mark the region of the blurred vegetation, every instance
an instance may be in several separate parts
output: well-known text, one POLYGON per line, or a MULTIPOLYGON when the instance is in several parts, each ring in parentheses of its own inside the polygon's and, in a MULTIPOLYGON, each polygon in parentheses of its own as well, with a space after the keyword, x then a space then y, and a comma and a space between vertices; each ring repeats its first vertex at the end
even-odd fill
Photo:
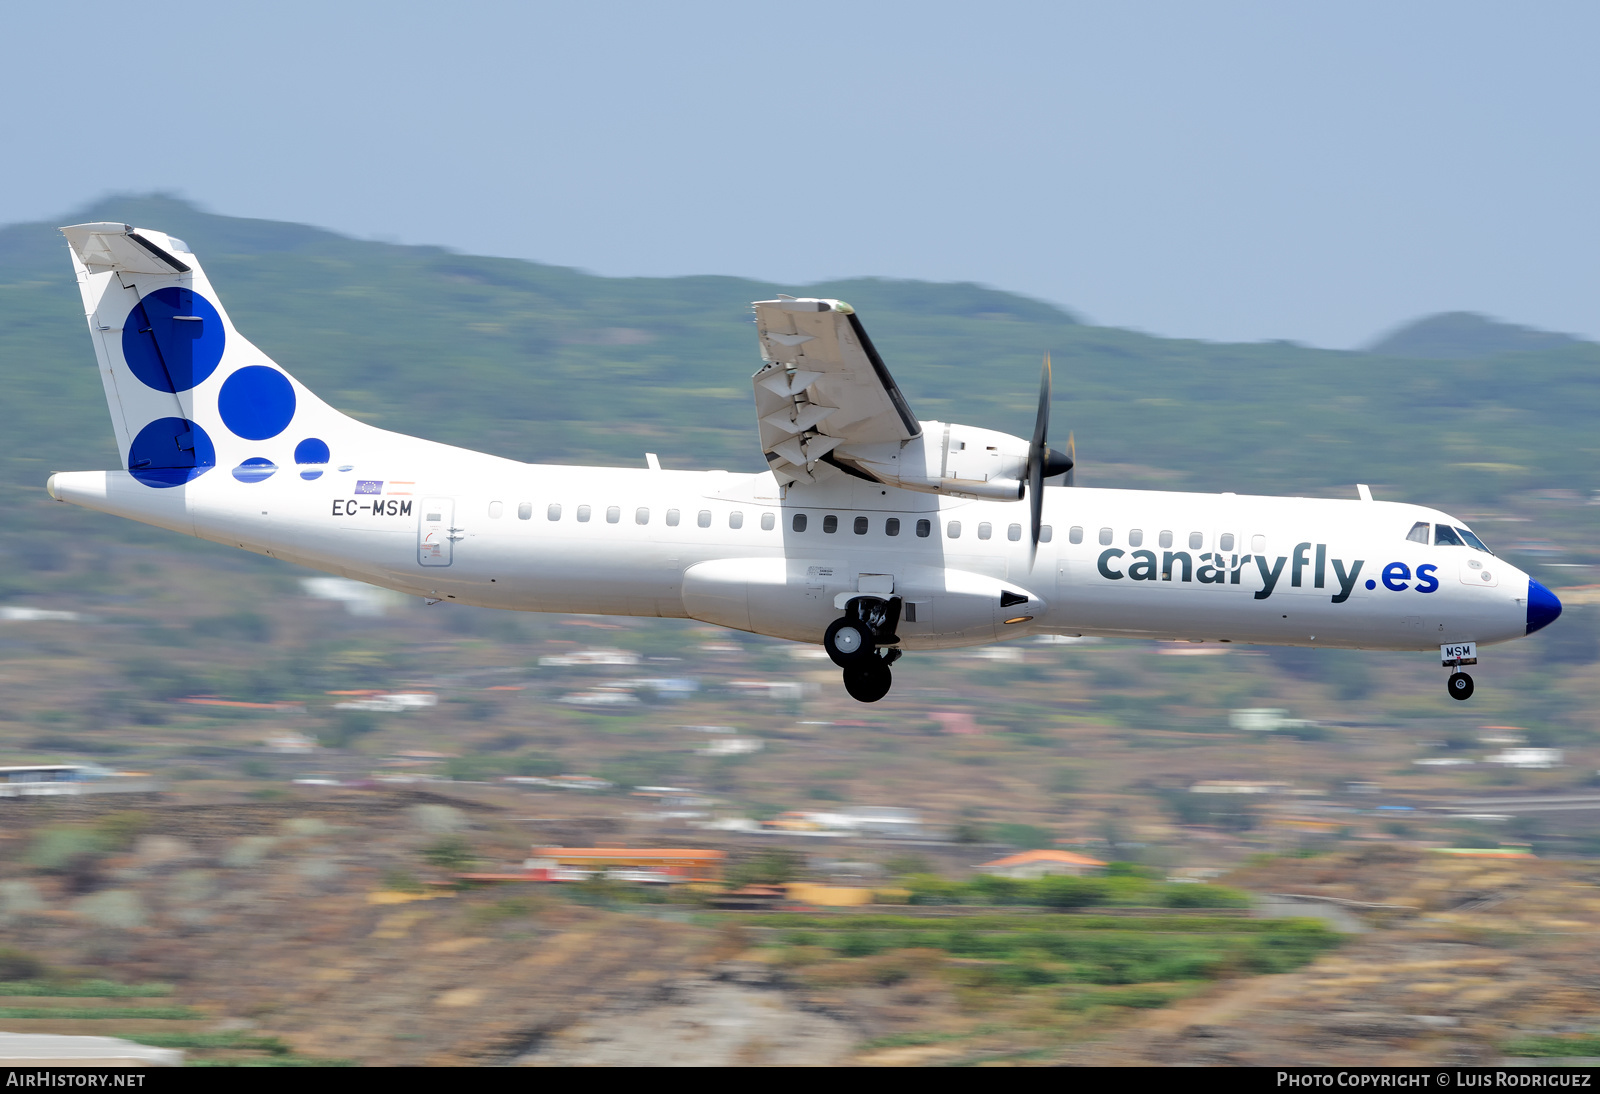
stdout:
MULTIPOLYGON (((791 914, 750 919, 781 932, 765 945, 804 982, 820 985, 895 985, 910 980, 944 984, 958 994, 968 1014, 1022 1005, 1029 1026, 1050 1025, 1045 1013, 1059 1014, 1061 1036, 1092 1033, 1095 1022, 1122 1009, 1159 1008, 1193 993, 1209 980, 1292 971, 1340 944, 1342 937, 1309 920, 1125 919, 1085 916, 974 916, 943 920, 881 915, 817 916, 791 914)), ((937 1043, 983 1032, 980 1027, 964 1031, 920 1031, 873 1045, 937 1043)))
POLYGON ((736 887, 753 884, 776 885, 795 880, 799 877, 804 864, 804 856, 792 850, 781 848, 772 848, 733 863, 725 872, 725 878, 729 885, 736 887))
POLYGON ((901 883, 912 892, 908 902, 914 905, 1033 905, 1063 910, 1105 905, 1182 908, 1243 908, 1249 905, 1247 894, 1224 886, 1190 883, 1169 883, 1130 872, 1100 877, 1053 876, 1036 879, 1016 879, 983 874, 969 881, 956 881, 932 874, 910 874, 901 883))
MULTIPOLYGON (((7 975, 6 979, 0 982, 0 996, 21 997, 35 996, 57 998, 83 997, 88 998, 148 998, 172 995, 173 985, 164 983, 123 984, 103 979, 40 979, 41 972, 34 972, 25 978, 11 980, 7 972, 17 966, 7 965, 5 951, 0 951, 0 975, 7 975)), ((34 963, 32 967, 39 968, 37 960, 30 958, 34 963)))
POLYGON ((465 840, 457 836, 446 836, 432 843, 422 850, 422 858, 430 865, 446 871, 459 871, 468 869, 478 860, 472 848, 465 840))
POLYGON ((1600 1057, 1600 1034, 1580 1034, 1578 1035, 1525 1037, 1508 1042, 1501 1047, 1505 1055, 1525 1057, 1600 1057))
MULTIPOLYGON (((44 975, 47 967, 37 956, 8 947, 0 949, 0 981, 8 982, 0 987, 12 986, 11 982, 24 981, 31 981, 44 975)), ((4 994, 19 994, 10 992, 4 994)))

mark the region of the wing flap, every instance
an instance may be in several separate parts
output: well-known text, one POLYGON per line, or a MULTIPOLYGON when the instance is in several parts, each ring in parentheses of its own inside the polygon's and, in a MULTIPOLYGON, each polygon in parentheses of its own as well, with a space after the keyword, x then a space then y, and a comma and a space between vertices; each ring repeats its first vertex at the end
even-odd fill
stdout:
POLYGON ((841 444, 900 443, 920 436, 920 426, 849 304, 837 300, 782 298, 754 303, 765 366, 753 377, 762 444, 775 473, 790 480, 810 481, 812 475, 836 469, 815 462, 841 444))

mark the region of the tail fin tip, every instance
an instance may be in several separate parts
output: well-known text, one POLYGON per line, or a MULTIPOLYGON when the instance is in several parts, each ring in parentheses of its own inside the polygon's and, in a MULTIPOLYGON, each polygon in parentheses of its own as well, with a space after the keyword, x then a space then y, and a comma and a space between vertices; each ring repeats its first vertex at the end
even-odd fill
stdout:
POLYGON ((89 269, 121 269, 133 273, 165 275, 190 273, 192 267, 178 255, 190 253, 183 241, 158 230, 138 228, 121 222, 93 222, 59 228, 78 260, 89 269))

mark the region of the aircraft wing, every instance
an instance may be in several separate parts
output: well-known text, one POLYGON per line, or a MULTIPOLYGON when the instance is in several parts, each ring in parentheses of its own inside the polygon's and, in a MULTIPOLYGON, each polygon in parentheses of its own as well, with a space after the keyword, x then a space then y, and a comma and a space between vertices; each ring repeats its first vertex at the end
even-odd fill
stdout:
POLYGON ((920 435, 921 427, 850 305, 839 300, 782 298, 753 303, 765 365, 752 377, 763 453, 781 482, 812 481, 836 467, 827 457, 838 446, 907 441, 920 435))

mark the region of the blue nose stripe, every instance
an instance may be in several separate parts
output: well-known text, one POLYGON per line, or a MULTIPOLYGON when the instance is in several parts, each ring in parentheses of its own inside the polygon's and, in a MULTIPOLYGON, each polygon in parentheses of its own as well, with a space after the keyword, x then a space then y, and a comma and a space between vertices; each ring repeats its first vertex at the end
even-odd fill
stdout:
POLYGON ((1561 602, 1551 591, 1539 583, 1529 579, 1526 625, 1526 634, 1532 634, 1554 621, 1562 612, 1561 602))

